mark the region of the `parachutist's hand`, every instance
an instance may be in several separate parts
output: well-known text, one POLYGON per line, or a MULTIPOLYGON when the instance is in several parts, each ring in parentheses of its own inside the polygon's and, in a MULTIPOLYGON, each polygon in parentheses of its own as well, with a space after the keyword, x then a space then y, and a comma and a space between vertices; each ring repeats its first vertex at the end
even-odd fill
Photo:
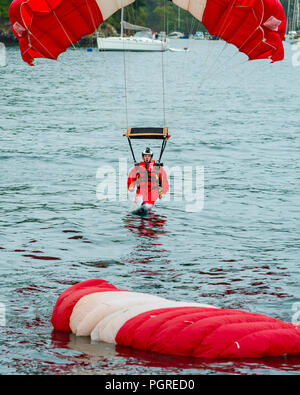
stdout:
POLYGON ((129 191, 132 192, 134 191, 135 187, 135 183, 131 183, 129 187, 128 188, 129 191))
POLYGON ((161 191, 159 194, 159 199, 163 199, 164 198, 165 194, 164 195, 161 191))

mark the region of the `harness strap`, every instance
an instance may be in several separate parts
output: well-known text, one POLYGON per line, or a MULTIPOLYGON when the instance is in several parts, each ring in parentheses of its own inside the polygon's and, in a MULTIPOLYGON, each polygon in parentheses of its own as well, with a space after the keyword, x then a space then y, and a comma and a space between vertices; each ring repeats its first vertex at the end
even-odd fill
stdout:
POLYGON ((154 162, 153 167, 154 165, 154 171, 149 171, 149 170, 146 163, 146 167, 141 169, 141 166, 138 166, 138 169, 136 177, 137 181, 138 181, 137 190, 139 192, 142 186, 148 186, 148 190, 153 191, 151 190, 159 189, 160 184, 159 175, 159 166, 157 166, 154 162))

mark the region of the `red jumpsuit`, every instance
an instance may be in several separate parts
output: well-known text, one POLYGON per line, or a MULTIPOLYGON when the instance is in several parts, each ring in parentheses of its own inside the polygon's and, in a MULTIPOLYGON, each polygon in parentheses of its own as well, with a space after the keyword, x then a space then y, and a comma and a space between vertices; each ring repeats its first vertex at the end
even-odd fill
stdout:
POLYGON ((160 187, 161 189, 161 194, 164 195, 168 192, 169 188, 169 184, 167 179, 167 175, 165 171, 162 166, 157 166, 154 161, 147 163, 141 161, 138 166, 133 168, 130 172, 128 178, 128 189, 133 186, 137 185, 136 196, 136 200, 141 197, 143 198, 143 202, 153 205, 160 195, 160 187))

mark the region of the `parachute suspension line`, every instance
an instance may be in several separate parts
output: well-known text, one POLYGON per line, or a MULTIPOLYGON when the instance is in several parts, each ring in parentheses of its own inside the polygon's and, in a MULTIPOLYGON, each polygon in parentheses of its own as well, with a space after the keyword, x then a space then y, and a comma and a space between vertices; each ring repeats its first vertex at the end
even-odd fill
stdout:
MULTIPOLYGON (((40 40, 28 29, 28 40, 30 43, 30 36, 31 36, 47 51, 51 58, 55 58, 55 57, 48 48, 47 49, 40 40)), ((26 26, 26 24, 23 18, 22 13, 23 12, 20 12, 24 26, 26 26)), ((28 49, 23 53, 26 54, 30 49, 30 47, 28 47, 28 49)), ((23 4, 21 4, 20 11, 23 6, 23 4)), ((31 22, 32 24, 32 21, 31 22)))
MULTIPOLYGON (((232 56, 228 58, 221 64, 220 64, 218 68, 214 70, 214 73, 221 71, 222 73, 222 68, 238 54, 246 43, 248 42, 255 32, 259 29, 263 30, 262 31, 263 37, 264 35, 263 29, 261 29, 261 25, 264 17, 264 5, 262 0, 261 0, 262 6, 262 15, 260 20, 258 19, 256 15, 254 15, 255 19, 257 20, 258 26, 244 41, 237 49, 232 56)), ((259 45, 261 43, 257 43, 248 53, 247 55, 248 57, 249 58, 249 54, 255 50, 259 45)), ((222 33, 226 32, 225 31, 224 29, 222 33)), ((249 59, 247 59, 246 61, 247 62, 249 59)), ((234 35, 234 31, 233 34, 231 35, 234 35)))
MULTIPOLYGON (((203 86, 206 81, 211 78, 212 75, 215 75, 216 66, 218 65, 219 57, 221 56, 228 46, 229 45, 226 41, 224 45, 222 48, 219 52, 219 53, 214 55, 213 56, 212 51, 207 51, 209 52, 206 58, 202 69, 206 69, 206 65, 209 63, 208 61, 210 57, 214 58, 209 67, 207 65, 207 70, 200 82, 200 84, 194 89, 201 90, 203 86)), ((224 19, 221 26, 220 36, 223 35, 227 28, 226 23, 229 17, 230 13, 229 11, 227 15, 224 19)), ((182 113, 181 114, 182 117, 184 113, 189 106, 191 104, 187 104, 184 108, 182 113)), ((232 10, 237 0, 234 0, 231 5, 231 7, 230 11, 232 10)))
MULTIPOLYGON (((218 68, 217 72, 220 68, 221 70, 223 66, 240 52, 244 45, 248 42, 255 32, 259 29, 261 29, 262 31, 263 39, 264 37, 264 33, 263 28, 262 30, 261 25, 263 21, 265 13, 265 9, 264 5, 263 0, 260 0, 262 7, 262 11, 261 18, 257 17, 257 16, 254 12, 254 16, 257 21, 258 25, 257 27, 244 41, 237 49, 235 53, 224 62, 220 65, 222 66, 218 68)), ((261 43, 257 43, 247 54, 248 58, 247 62, 249 59, 249 54, 255 50, 259 45, 261 43)), ((221 33, 224 33, 225 29, 224 31, 221 33)))
MULTIPOLYGON (((214 55, 212 64, 208 68, 208 70, 201 81, 200 84, 199 88, 201 88, 202 87, 204 82, 208 79, 210 75, 213 75, 214 69, 218 61, 218 59, 222 54, 227 47, 227 43, 225 43, 224 46, 219 53, 214 55)), ((222 36, 224 32, 225 32, 227 28, 226 23, 229 17, 230 13, 234 6, 237 0, 234 0, 231 5, 230 11, 227 14, 222 23, 220 30, 220 36, 222 36)))
MULTIPOLYGON (((253 34, 259 29, 261 29, 261 25, 263 20, 265 11, 264 8, 263 0, 260 0, 262 4, 262 14, 260 18, 255 15, 254 16, 257 21, 258 25, 257 29, 252 32, 237 49, 233 55, 228 57, 223 63, 218 65, 218 59, 223 53, 228 46, 228 43, 226 42, 220 52, 215 56, 213 56, 213 60, 212 64, 208 67, 207 71, 200 82, 200 84, 197 88, 200 90, 203 86, 206 81, 213 75, 220 74, 226 70, 225 67, 239 52, 244 45, 248 42, 253 34)), ((228 16, 224 20, 222 24, 222 29, 220 35, 224 34, 227 28, 226 23, 228 16)), ((208 63, 208 58, 212 55, 210 50, 204 63, 204 64, 208 63)), ((248 55, 256 49, 259 43, 248 53, 248 55)), ((234 0, 231 6, 231 10, 234 5, 237 0, 234 0)), ((249 59, 246 60, 241 63, 247 63, 249 59)), ((184 109, 184 112, 189 105, 187 104, 184 109)), ((237 66, 240 64, 236 65, 237 66)))
MULTIPOLYGON (((59 24, 64 32, 67 38, 70 42, 73 48, 73 49, 77 51, 77 53, 81 54, 82 53, 78 52, 78 48, 72 43, 71 39, 66 31, 63 26, 59 18, 49 4, 47 0, 45 0, 51 11, 57 20, 59 24)), ((50 56, 50 58, 55 59, 55 57, 49 50, 39 39, 39 38, 34 35, 30 30, 28 30, 31 36, 42 46, 45 51, 47 51, 50 56)), ((89 13, 92 19, 95 29, 95 31, 97 27, 93 16, 89 6, 88 0, 86 0, 86 3, 88 7, 89 13)), ((57 62, 74 70, 74 65, 71 66, 67 63, 62 62, 61 59, 57 59, 57 62)), ((93 78, 93 79, 98 80, 98 76, 94 73, 92 73, 89 69, 85 71, 93 78)), ((30 49, 29 47, 24 53, 28 52, 30 49)), ((26 26, 25 23, 24 21, 24 25, 26 26)))
MULTIPOLYGON (((189 49, 191 41, 191 38, 190 38, 193 33, 195 25, 197 22, 197 27, 199 26, 199 22, 198 20, 198 24, 196 18, 192 17, 192 21, 189 25, 188 34, 189 38, 188 39, 188 44, 187 49, 189 49)), ((196 30, 197 32, 197 29, 196 30)))
MULTIPOLYGON (((79 49, 75 46, 66 30, 60 20, 56 13, 52 8, 48 1, 46 0, 45 1, 55 18, 59 24, 61 28, 74 50, 75 50, 79 49)), ((35 38, 40 45, 49 53, 50 57, 54 59, 55 57, 42 43, 38 38, 39 37, 34 36, 30 30, 28 30, 31 36, 35 38)), ((95 22, 91 13, 89 6, 88 5, 89 12, 92 18, 94 26, 95 26, 95 22)), ((87 6, 88 4, 87 0, 86 0, 87 6)), ((29 47, 28 50, 30 49, 29 47)))
MULTIPOLYGON (((166 113, 165 92, 165 62, 164 51, 163 47, 164 43, 163 44, 164 37, 161 37, 162 43, 162 49, 161 54, 162 52, 161 61, 161 67, 162 87, 162 103, 163 109, 162 107, 163 113, 163 126, 166 127, 166 113)), ((166 4, 165 0, 163 0, 163 4, 162 5, 162 0, 160 0, 161 24, 161 32, 166 32, 165 26, 166 22, 165 20, 166 14, 166 4)))
MULTIPOLYGON (((261 29, 263 37, 264 39, 264 32, 262 28, 261 27, 261 25, 263 21, 265 13, 264 5, 263 0, 260 0, 262 5, 262 14, 260 20, 256 17, 258 16, 254 14, 254 16, 257 21, 258 25, 256 29, 252 32, 236 50, 233 55, 226 59, 218 68, 214 70, 214 74, 219 73, 221 74, 225 69, 224 65, 226 65, 240 52, 244 45, 248 42, 255 32, 259 29, 261 29)), ((248 58, 242 62, 239 63, 234 66, 234 68, 249 61, 249 54, 255 50, 259 45, 259 41, 247 54, 248 58)), ((222 35, 225 31, 225 28, 222 33, 222 35)), ((202 87, 203 83, 199 86, 202 87)), ((228 44, 226 43, 225 47, 228 44)), ((251 74, 251 70, 250 73, 248 74, 251 74)))
MULTIPOLYGON (((215 56, 211 65, 208 69, 208 70, 200 82, 200 84, 197 89, 201 89, 205 81, 207 81, 210 77, 216 73, 216 66, 218 66, 218 61, 219 57, 223 54, 224 50, 228 47, 228 42, 225 42, 225 43, 223 47, 219 53, 215 56)), ((225 32, 227 30, 228 26, 226 26, 226 23, 229 17, 231 11, 235 5, 235 4, 237 0, 234 0, 231 5, 230 10, 227 14, 227 16, 225 17, 221 26, 219 35, 222 36, 225 32)), ((219 67, 217 69, 218 70, 221 68, 219 67)), ((248 39, 247 37, 246 42, 248 39)), ((226 63, 227 61, 223 62, 226 63)))
MULTIPOLYGON (((50 58, 54 59, 55 57, 48 48, 46 48, 40 40, 33 34, 32 33, 29 29, 28 31, 29 35, 29 37, 32 36, 46 51, 50 56, 50 58)), ((24 53, 25 54, 32 48, 28 47, 29 48, 25 50, 24 53)), ((29 40, 30 42, 30 37, 29 40)))
POLYGON ((55 17, 59 24, 65 34, 67 38, 70 42, 70 43, 75 50, 77 49, 73 42, 72 41, 69 35, 65 29, 59 18, 56 13, 52 8, 48 1, 46 0, 45 1, 46 3, 49 7, 51 11, 55 17))
POLYGON ((91 13, 90 5, 88 0, 84 0, 86 1, 86 3, 89 13, 90 16, 93 24, 94 30, 95 33, 97 29, 97 25, 96 25, 94 17, 92 11, 91 13))
POLYGON ((162 91, 163 109, 163 126, 166 127, 166 111, 165 94, 165 75, 164 58, 164 51, 162 51, 162 91))
MULTIPOLYGON (((228 58, 221 64, 220 64, 218 68, 213 71, 216 73, 217 73, 220 71, 222 72, 225 65, 226 65, 239 53, 241 49, 246 43, 254 33, 257 29, 255 31, 251 33, 251 34, 244 42, 241 46, 237 48, 237 49, 233 54, 233 55, 228 58)), ((260 43, 258 43, 249 53, 248 51, 248 55, 257 48, 260 43)), ((242 64, 248 62, 249 58, 243 62, 240 63, 242 64)))
MULTIPOLYGON (((254 12, 254 16, 258 23, 258 25, 257 29, 254 30, 248 38, 247 36, 247 38, 238 49, 239 52, 241 49, 247 42, 254 33, 259 29, 261 29, 262 31, 263 37, 264 40, 264 33, 263 29, 261 27, 261 25, 263 21, 265 13, 265 10, 263 0, 261 0, 262 8, 262 13, 260 21, 257 19, 255 14, 254 12)), ((259 43, 248 53, 248 54, 255 50, 259 43)))
MULTIPOLYGON (((78 49, 76 46, 75 46, 66 30, 61 22, 59 18, 55 12, 51 7, 47 0, 45 0, 46 3, 49 7, 51 11, 55 17, 62 29, 74 50, 76 50, 78 54, 78 49)), ((87 0, 85 0, 93 25, 94 29, 95 32, 97 28, 93 14, 90 8, 89 1, 87 0)), ((88 70, 88 72, 92 77, 96 79, 96 75, 91 73, 88 70)))
MULTIPOLYGON (((59 18, 52 8, 51 7, 47 0, 45 0, 51 11, 57 20, 59 24, 64 32, 67 38, 70 42, 74 50, 76 50, 78 54, 78 49, 72 42, 70 37, 64 28, 59 18)), ((29 35, 31 35, 43 48, 50 56, 50 58, 55 59, 55 57, 47 47, 41 42, 37 36, 35 36, 28 28, 29 35)), ((90 17, 91 17, 95 31, 97 28, 96 23, 90 8, 89 2, 90 1, 86 0, 86 2, 90 17)), ((58 63, 60 63, 73 69, 74 69, 74 65, 70 66, 70 65, 61 61, 61 59, 56 59, 58 63)), ((91 73, 88 69, 87 72, 92 78, 96 80, 97 78, 96 73, 91 73)), ((24 53, 25 54, 30 50, 30 46, 24 53)), ((24 25, 26 26, 25 22, 23 21, 24 25)), ((22 3, 21 8, 23 5, 22 3)))
MULTIPOLYGON (((189 74, 190 70, 190 68, 188 68, 188 61, 189 57, 188 56, 188 52, 190 48, 192 41, 190 37, 187 41, 187 46, 184 48, 185 52, 184 60, 182 63, 182 75, 188 76, 187 75, 189 74)), ((195 28, 195 31, 198 31, 198 29, 200 26, 201 22, 194 17, 193 16, 189 18, 191 21, 188 26, 188 32, 189 36, 191 35, 195 28)), ((207 55, 205 62, 204 60, 204 65, 206 64, 209 56, 207 55)), ((210 50, 212 47, 213 46, 210 46, 210 50)), ((174 5, 175 7, 174 3, 170 3, 174 5)))
MULTIPOLYGON (((50 59, 55 59, 55 57, 47 47, 41 42, 37 36, 35 36, 28 28, 29 40, 30 42, 30 36, 32 36, 39 44, 49 55, 50 59)), ((67 38, 70 42, 73 48, 82 56, 81 52, 79 52, 77 47, 72 43, 70 38, 63 26, 59 18, 56 14, 51 8, 47 0, 46 1, 53 14, 59 23, 67 38)), ((93 72, 91 72, 88 68, 86 71, 89 76, 93 79, 97 81, 99 81, 99 77, 93 72)), ((63 67, 68 67, 73 70, 74 70, 74 65, 71 65, 62 61, 61 59, 57 59, 57 62, 63 65, 63 67)), ((86 3, 88 7, 89 13, 93 22, 96 31, 97 28, 92 12, 91 12, 88 0, 86 0, 86 3)), ((23 53, 25 54, 30 50, 29 46, 28 49, 23 53)), ((25 22, 23 20, 24 26, 26 26, 25 22)), ((104 60, 106 59, 104 55, 104 60)))
MULTIPOLYGON (((126 129, 128 129, 129 125, 128 108, 128 104, 127 85, 127 80, 126 61, 126 56, 125 41, 123 40, 123 63, 124 81, 124 90, 125 108, 126 125, 126 129)), ((121 11, 123 14, 124 10, 124 5, 123 0, 121 1, 122 9, 121 11)), ((123 21, 123 18, 122 19, 123 21)))
POLYGON ((203 86, 203 85, 211 76, 212 75, 216 76, 216 67, 218 64, 218 58, 221 56, 228 46, 228 43, 225 43, 221 50, 217 56, 213 61, 213 62, 201 80, 200 83, 197 88, 200 90, 203 86))
POLYGON ((126 124, 126 128, 127 130, 129 126, 128 111, 128 103, 127 86, 127 81, 126 62, 126 56, 125 52, 126 52, 125 48, 125 44, 123 40, 123 60, 124 78, 124 89, 125 107, 126 124))

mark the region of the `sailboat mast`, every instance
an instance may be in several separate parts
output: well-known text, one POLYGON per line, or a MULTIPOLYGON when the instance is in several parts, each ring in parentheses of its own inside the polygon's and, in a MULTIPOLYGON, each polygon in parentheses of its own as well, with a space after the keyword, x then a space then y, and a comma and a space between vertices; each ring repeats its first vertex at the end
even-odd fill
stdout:
POLYGON ((294 21, 295 29, 293 30, 297 31, 299 28, 299 0, 296 0, 295 3, 295 11, 294 9, 295 15, 294 21))
POLYGON ((122 8, 121 11, 121 36, 123 39, 124 31, 124 22, 123 24, 124 20, 124 8, 122 8))
POLYGON ((290 30, 290 0, 288 0, 287 15, 286 33, 287 35, 290 30))
POLYGON ((299 29, 299 25, 300 9, 299 0, 297 0, 297 17, 296 26, 297 30, 299 29))

